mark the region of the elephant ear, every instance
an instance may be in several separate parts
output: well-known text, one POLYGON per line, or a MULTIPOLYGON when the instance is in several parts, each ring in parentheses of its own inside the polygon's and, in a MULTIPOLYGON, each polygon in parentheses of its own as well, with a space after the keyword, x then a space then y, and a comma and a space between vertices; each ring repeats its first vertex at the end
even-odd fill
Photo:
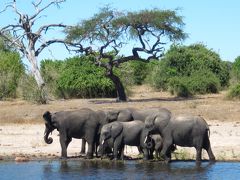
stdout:
POLYGON ((109 123, 113 122, 117 120, 120 112, 119 110, 110 110, 112 111, 108 111, 107 114, 107 122, 109 123))
POLYGON ((122 131, 123 131, 123 127, 122 123, 118 122, 113 122, 111 126, 110 133, 113 139, 114 139, 118 136, 119 136, 122 131))
POLYGON ((47 111, 43 114, 43 118, 47 123, 51 124, 51 113, 48 111, 47 111))
POLYGON ((132 112, 128 109, 124 109, 120 111, 119 112, 119 113, 117 121, 126 122, 134 120, 133 115, 132 117, 132 112))
POLYGON ((148 129, 153 129, 154 127, 156 116, 157 115, 150 115, 146 117, 145 122, 145 127, 148 129))

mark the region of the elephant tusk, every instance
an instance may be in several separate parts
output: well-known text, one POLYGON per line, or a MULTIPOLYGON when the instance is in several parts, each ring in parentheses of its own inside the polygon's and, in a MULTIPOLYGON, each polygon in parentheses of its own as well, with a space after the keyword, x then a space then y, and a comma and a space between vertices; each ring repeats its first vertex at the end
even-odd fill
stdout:
POLYGON ((104 144, 105 140, 104 141, 103 139, 101 144, 104 144))
POLYGON ((148 142, 147 141, 147 135, 144 140, 144 143, 148 142))

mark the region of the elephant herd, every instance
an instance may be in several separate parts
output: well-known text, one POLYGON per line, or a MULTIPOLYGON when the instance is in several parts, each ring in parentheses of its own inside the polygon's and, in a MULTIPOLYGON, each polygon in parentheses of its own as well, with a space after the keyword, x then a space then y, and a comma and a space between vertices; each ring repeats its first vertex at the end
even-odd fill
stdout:
POLYGON ((76 110, 74 111, 61 111, 53 113, 46 111, 43 115, 45 122, 45 128, 44 139, 47 144, 51 144, 54 140, 48 135, 55 129, 59 130, 59 134, 61 149, 61 158, 67 158, 67 148, 72 139, 73 138, 82 139, 82 154, 85 150, 85 143, 88 143, 86 158, 93 158, 94 152, 98 155, 103 156, 110 151, 113 153, 113 157, 115 160, 124 158, 124 145, 137 146, 139 151, 143 153, 143 159, 146 160, 153 158, 153 150, 157 156, 161 151, 161 155, 167 163, 171 160, 171 154, 176 148, 176 146, 191 147, 195 147, 196 151, 196 162, 201 162, 202 148, 207 151, 210 161, 216 161, 212 151, 209 138, 209 127, 205 120, 200 116, 174 116, 167 108, 152 108, 141 110, 133 108, 128 108, 116 110, 100 111, 102 110, 97 111, 86 108, 76 110))

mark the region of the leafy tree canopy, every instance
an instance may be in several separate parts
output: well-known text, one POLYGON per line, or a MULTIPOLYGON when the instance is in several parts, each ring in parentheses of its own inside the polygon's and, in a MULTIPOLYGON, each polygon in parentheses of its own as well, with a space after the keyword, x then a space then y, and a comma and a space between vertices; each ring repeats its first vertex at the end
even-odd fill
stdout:
POLYGON ((76 47, 76 51, 83 53, 87 55, 91 54, 95 57, 94 61, 96 65, 104 67, 106 71, 106 76, 112 80, 116 88, 119 99, 125 101, 126 97, 123 86, 119 78, 113 73, 113 66, 117 67, 122 63, 133 60, 147 61, 151 59, 159 59, 163 54, 164 50, 164 46, 166 43, 184 40, 187 36, 183 31, 184 24, 181 16, 177 15, 177 11, 156 9, 150 10, 144 10, 137 12, 120 12, 108 7, 104 7, 90 19, 81 21, 80 23, 75 26, 66 28, 66 38, 68 42, 76 47), (121 55, 120 52, 126 44, 131 53, 127 55, 121 55), (131 41, 135 41, 134 45, 128 42, 131 41))

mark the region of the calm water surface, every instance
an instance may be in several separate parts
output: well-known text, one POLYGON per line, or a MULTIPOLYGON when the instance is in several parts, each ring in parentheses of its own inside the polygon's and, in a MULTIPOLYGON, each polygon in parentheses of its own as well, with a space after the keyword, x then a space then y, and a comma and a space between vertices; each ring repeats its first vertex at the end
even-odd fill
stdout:
POLYGON ((188 162, 181 161, 173 162, 168 165, 157 162, 149 162, 145 163, 137 161, 111 162, 113 161, 93 161, 75 160, 59 161, 32 161, 24 163, 6 162, 0 162, 0 180, 8 180, 18 179, 25 180, 32 179, 30 180, 47 179, 95 179, 158 179, 221 179, 225 179, 229 180, 240 179, 240 162, 218 162, 211 164, 208 162, 203 162, 200 166, 196 166, 195 162, 188 161, 188 162))

